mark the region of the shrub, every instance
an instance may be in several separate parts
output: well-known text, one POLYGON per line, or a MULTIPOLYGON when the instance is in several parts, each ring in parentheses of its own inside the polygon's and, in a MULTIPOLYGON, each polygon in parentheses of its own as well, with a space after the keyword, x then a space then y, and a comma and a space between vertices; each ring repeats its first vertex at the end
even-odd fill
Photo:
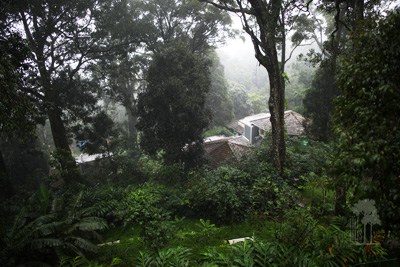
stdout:
POLYGON ((170 215, 161 208, 160 203, 162 199, 160 192, 162 187, 155 184, 146 184, 143 185, 130 191, 127 195, 125 200, 128 206, 124 207, 128 212, 125 221, 125 226, 134 223, 143 227, 143 238, 151 247, 162 247, 171 235, 172 228, 169 221, 170 215))
POLYGON ((250 205, 250 188, 249 184, 251 179, 250 175, 237 169, 228 167, 222 167, 215 170, 206 171, 196 176, 190 181, 188 190, 185 194, 186 203, 191 212, 187 215, 198 218, 205 218, 224 223, 231 223, 244 220, 248 212, 248 208, 250 205))
POLYGON ((386 254, 385 250, 380 248, 374 256, 366 254, 363 247, 356 244, 349 238, 349 234, 338 227, 334 225, 327 227, 318 225, 306 234, 303 239, 287 244, 276 241, 272 241, 268 242, 260 240, 254 242, 247 240, 227 247, 226 251, 217 251, 214 247, 202 255, 207 261, 207 266, 219 265, 236 266, 351 266, 357 263, 372 260, 382 259, 386 254))
POLYGON ((96 252, 99 248, 91 242, 99 239, 98 231, 106 229, 107 225, 105 220, 96 216, 93 207, 82 207, 82 200, 83 192, 67 197, 58 196, 54 195, 50 192, 42 185, 36 194, 31 197, 26 206, 18 210, 12 221, 7 224, 2 226, 1 246, 0 259, 3 266, 13 266, 24 263, 30 265, 29 262, 46 263, 54 263, 63 256, 68 255, 78 255, 83 256, 88 252, 96 252))

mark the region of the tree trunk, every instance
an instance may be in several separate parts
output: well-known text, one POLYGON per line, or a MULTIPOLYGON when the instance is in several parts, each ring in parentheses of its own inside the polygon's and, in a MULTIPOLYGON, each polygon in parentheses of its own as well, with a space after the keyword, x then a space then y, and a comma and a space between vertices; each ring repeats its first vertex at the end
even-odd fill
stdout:
POLYGON ((286 162, 286 146, 284 136, 284 111, 285 89, 283 83, 282 73, 279 64, 275 41, 266 40, 264 47, 265 47, 265 54, 264 59, 259 62, 267 69, 270 85, 269 110, 271 115, 270 119, 272 127, 273 155, 274 166, 281 175, 286 162))
POLYGON ((342 181, 338 181, 336 185, 335 186, 335 214, 336 216, 340 215, 344 215, 344 207, 346 204, 346 184, 342 181))
POLYGON ((81 182, 81 178, 78 172, 75 160, 72 156, 68 141, 67 134, 64 124, 61 117, 62 116, 62 112, 58 107, 54 106, 48 110, 48 114, 51 130, 54 142, 56 149, 56 158, 60 165, 61 170, 61 174, 66 184, 68 184, 73 181, 77 182, 81 182))
POLYGON ((127 115, 128 115, 128 124, 129 140, 129 144, 131 148, 132 149, 136 149, 137 145, 137 135, 136 126, 137 118, 132 110, 133 108, 130 106, 125 106, 127 115))
MULTIPOLYGON (((50 123, 51 131, 56 149, 56 157, 61 169, 61 174, 67 184, 72 181, 80 182, 81 181, 79 173, 77 169, 75 160, 72 156, 65 127, 62 118, 62 110, 55 104, 58 97, 57 90, 59 88, 53 88, 51 77, 55 72, 54 66, 48 66, 49 61, 54 62, 54 55, 50 56, 46 54, 45 50, 47 39, 51 35, 51 28, 56 26, 51 24, 45 26, 50 29, 50 31, 39 31, 39 33, 32 32, 28 24, 27 14, 21 9, 20 14, 30 48, 35 55, 35 62, 37 65, 40 75, 40 81, 43 88, 44 96, 45 101, 50 105, 50 107, 47 113, 50 123)), ((32 23, 35 30, 43 28, 39 23, 36 14, 34 14, 32 23)))
POLYGON ((270 98, 268 103, 271 116, 270 119, 272 126, 273 152, 273 158, 274 166, 281 175, 286 162, 286 146, 284 136, 284 110, 285 90, 281 70, 279 65, 275 37, 277 34, 277 28, 282 4, 280 0, 276 0, 271 2, 270 10, 265 9, 264 1, 256 0, 250 1, 256 15, 258 25, 260 26, 260 39, 254 36, 254 32, 249 28, 244 30, 250 34, 255 49, 256 55, 255 55, 260 64, 264 66, 268 73, 270 85, 270 98), (260 40, 262 44, 260 48, 260 40))
POLYGON ((7 172, 5 163, 1 151, 0 152, 0 184, 1 192, 0 190, 1 196, 0 194, 0 199, 5 199, 10 197, 14 194, 14 190, 10 180, 9 176, 7 172))
MULTIPOLYGON (((347 191, 345 182, 337 178, 336 177, 335 194, 335 215, 344 215, 344 207, 346 203, 346 193, 347 191)), ((340 44, 342 37, 344 29, 344 28, 343 24, 337 21, 337 30, 335 38, 336 38, 336 45, 333 50, 334 52, 332 56, 332 70, 336 70, 337 68, 337 59, 340 53, 340 44)), ((343 6, 339 8, 339 14, 337 14, 339 20, 343 20, 345 12, 345 7, 343 6)), ((336 91, 335 95, 337 95, 337 93, 338 89, 336 87, 336 91)), ((331 93, 329 94, 333 95, 335 94, 331 93)), ((336 82, 336 78, 335 76, 335 80, 336 82)))
POLYGON ((281 175, 283 172, 283 168, 286 162, 286 146, 284 138, 284 110, 285 90, 281 71, 279 65, 276 44, 276 39, 278 35, 279 27, 279 20, 282 8, 282 0, 269 0, 267 5, 265 0, 247 0, 252 8, 243 8, 244 4, 240 1, 231 1, 237 3, 238 7, 220 4, 214 2, 209 0, 201 0, 212 4, 221 9, 241 14, 243 28, 251 38, 254 48, 255 56, 259 63, 265 67, 268 73, 270 82, 270 98, 268 103, 271 116, 270 119, 272 126, 273 152, 273 158, 274 166, 281 175), (251 25, 249 16, 255 19, 258 26, 258 28, 251 25))
POLYGON ((269 75, 270 83, 270 87, 269 110, 271 115, 270 119, 272 126, 273 151, 273 155, 274 165, 281 175, 283 171, 283 168, 286 162, 286 148, 284 136, 284 95, 285 95, 279 68, 278 64, 275 65, 272 71, 268 71, 269 75))
POLYGON ((358 26, 360 21, 364 20, 364 13, 363 15, 364 9, 364 0, 355 0, 355 8, 354 6, 355 18, 353 28, 353 30, 356 30, 358 26))

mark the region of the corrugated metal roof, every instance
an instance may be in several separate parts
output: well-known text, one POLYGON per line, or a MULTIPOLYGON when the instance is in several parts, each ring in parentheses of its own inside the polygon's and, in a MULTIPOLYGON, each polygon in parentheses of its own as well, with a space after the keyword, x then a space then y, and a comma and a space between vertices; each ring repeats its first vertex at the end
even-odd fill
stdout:
MULTIPOLYGON (((98 154, 90 155, 86 154, 82 154, 79 156, 75 157, 76 164, 77 163, 83 163, 95 161, 96 159, 100 159, 108 156, 105 154, 98 154)), ((113 154, 111 153, 110 153, 111 155, 113 154)))

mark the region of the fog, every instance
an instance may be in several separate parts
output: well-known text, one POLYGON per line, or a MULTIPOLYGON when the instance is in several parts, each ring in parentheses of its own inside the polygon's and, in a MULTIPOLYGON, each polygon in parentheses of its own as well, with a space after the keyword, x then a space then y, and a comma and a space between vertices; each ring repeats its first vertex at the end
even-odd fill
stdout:
MULTIPOLYGON (((232 26, 234 30, 238 30, 239 34, 234 38, 227 39, 224 45, 220 47, 216 50, 225 69, 225 76, 231 87, 235 85, 240 85, 250 92, 255 92, 262 95, 268 95, 269 93, 268 74, 264 67, 259 64, 255 57, 254 48, 250 38, 242 29, 242 26, 240 20, 237 16, 232 15, 232 26)), ((286 70, 290 71, 292 64, 298 61, 297 57, 301 54, 306 54, 311 49, 319 50, 318 46, 310 40, 295 49, 290 59, 286 65, 286 70)), ((289 56, 293 48, 290 41, 290 33, 287 42, 286 55, 289 56)))

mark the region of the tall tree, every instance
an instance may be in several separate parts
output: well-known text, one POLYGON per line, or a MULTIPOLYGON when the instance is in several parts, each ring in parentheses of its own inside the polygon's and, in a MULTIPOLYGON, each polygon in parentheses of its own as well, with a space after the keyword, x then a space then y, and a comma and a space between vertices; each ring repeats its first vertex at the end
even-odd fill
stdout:
MULTIPOLYGON (((306 129, 309 134, 315 138, 322 141, 327 141, 334 138, 332 127, 332 116, 334 109, 332 102, 340 93, 336 85, 336 81, 337 63, 338 59, 351 44, 349 40, 350 33, 355 31, 362 21, 373 19, 380 11, 375 7, 386 1, 372 0, 355 0, 351 1, 335 0, 323 0, 317 6, 317 12, 324 14, 328 25, 326 29, 325 34, 329 36, 328 40, 321 45, 322 53, 310 53, 314 56, 312 62, 319 64, 319 68, 317 72, 311 87, 306 93, 303 103, 305 108, 305 115, 309 120, 306 129)), ((312 32, 315 27, 301 27, 304 31, 313 36, 312 32)))
POLYGON ((113 1, 112 5, 108 6, 107 11, 99 25, 109 37, 109 42, 119 46, 115 56, 104 58, 101 65, 105 74, 106 85, 112 98, 120 103, 125 107, 128 118, 129 141, 135 148, 136 136, 135 125, 137 120, 136 105, 138 93, 143 86, 148 62, 151 56, 178 42, 185 43, 192 52, 200 52, 207 54, 209 48, 222 40, 222 35, 229 32, 227 27, 231 21, 228 15, 216 8, 208 6, 195 0, 186 1, 178 0, 146 0, 124 1, 113 1))
MULTIPOLYGON (((68 170, 75 168, 75 162, 71 154, 69 147, 68 131, 66 123, 67 119, 82 116, 71 111, 78 110, 88 113, 84 110, 94 106, 92 85, 87 80, 88 74, 84 77, 80 76, 80 72, 84 70, 90 61, 99 54, 99 38, 95 34, 94 20, 101 3, 100 1, 82 1, 78 0, 74 1, 61 0, 29 1, 13 1, 12 15, 7 19, 13 27, 17 28, 22 26, 27 43, 33 56, 31 62, 38 79, 36 85, 32 88, 36 96, 41 99, 49 120, 54 141, 59 157, 61 168, 65 170, 64 174, 69 174, 68 170), (65 106, 60 106, 66 101, 71 104, 69 109, 70 113, 66 113, 65 106), (89 105, 81 105, 84 99, 89 100, 89 105), (66 90, 74 94, 67 95, 66 90), (85 93, 83 98, 79 93, 85 93)), ((79 178, 74 175, 69 175, 66 182, 79 178)))
POLYGON ((136 108, 137 95, 144 79, 143 74, 148 66, 148 50, 144 44, 148 37, 149 33, 154 31, 153 22, 141 17, 142 11, 139 7, 142 5, 141 1, 119 0, 109 0, 101 11, 101 15, 96 24, 96 28, 101 32, 107 47, 112 48, 111 53, 108 53, 102 57, 95 69, 95 78, 101 82, 102 86, 103 97, 119 103, 125 108, 127 119, 128 145, 130 149, 137 149, 137 134, 135 126, 137 121, 136 108))
POLYGON ((169 46, 177 41, 184 43, 193 51, 207 52, 210 47, 215 45, 224 40, 223 35, 229 35, 231 32, 228 27, 231 23, 231 19, 229 15, 214 7, 203 4, 196 0, 139 0, 137 5, 144 20, 152 23, 152 28, 148 30, 145 42, 148 50, 155 52, 162 51, 165 46, 169 46))
MULTIPOLYGON (((325 141, 335 138, 332 129, 332 116, 334 111, 334 107, 332 102, 340 93, 337 86, 337 66, 338 59, 342 56, 344 51, 348 51, 353 54, 353 48, 349 38, 350 32, 355 31, 361 26, 363 21, 373 20, 379 10, 374 7, 385 1, 378 1, 374 0, 370 1, 358 0, 351 1, 335 0, 325 0, 317 7, 328 16, 334 17, 328 21, 327 35, 329 33, 329 40, 324 43, 324 56, 311 87, 307 92, 303 102, 305 109, 305 115, 309 118, 311 123, 306 124, 306 129, 311 135, 320 140, 325 141)), ((346 183, 337 179, 335 187, 336 193, 335 213, 339 214, 343 212, 343 207, 346 203, 346 183)), ((316 58, 322 58, 320 55, 316 58)))
MULTIPOLYGON (((29 50, 26 46, 19 32, 10 28, 7 19, 9 13, 10 1, 2 1, 0 5, 0 49, 2 52, 0 58, 0 135, 2 139, 7 139, 13 137, 23 137, 32 136, 35 130, 36 123, 35 116, 37 112, 34 104, 36 100, 29 92, 26 87, 30 82, 24 78, 23 72, 28 71, 29 67, 27 61, 30 56, 29 50)), ((9 175, 7 171, 5 162, 2 151, 0 151, 0 177, 1 197, 8 197, 13 194, 13 190, 9 175)))
POLYGON ((284 80, 282 75, 284 71, 284 64, 286 60, 285 51, 285 34, 286 32, 285 25, 290 25, 293 20, 292 13, 299 9, 301 5, 296 5, 296 1, 270 0, 236 0, 232 1, 222 0, 217 1, 207 0, 200 0, 217 7, 221 9, 239 14, 242 22, 243 28, 250 37, 254 46, 255 56, 259 63, 266 68, 269 77, 270 89, 270 96, 268 104, 271 115, 272 133, 272 145, 274 166, 281 174, 286 161, 286 148, 284 136, 284 121, 285 95, 284 80), (278 59, 278 45, 283 46, 281 60, 278 59))
POLYGON ((384 19, 377 24, 373 22, 366 23, 363 28, 352 35, 352 50, 341 63, 338 78, 338 84, 343 93, 335 102, 335 109, 334 118, 335 130, 339 137, 338 148, 335 164, 336 170, 345 181, 367 193, 367 197, 375 200, 378 208, 379 214, 385 228, 399 229, 398 221, 400 220, 400 185, 399 181, 400 169, 400 141, 398 131, 400 124, 399 116, 400 112, 400 29, 400 16, 397 12, 384 19))
POLYGON ((309 119, 309 123, 305 124, 306 131, 308 135, 317 140, 325 142, 333 138, 332 125, 332 121, 331 117, 334 109, 332 100, 338 95, 338 89, 336 85, 336 66, 331 58, 326 58, 321 63, 316 72, 311 84, 311 88, 306 91, 303 103, 305 110, 304 115, 309 119))
POLYGON ((266 104, 268 102, 263 99, 266 99, 266 97, 259 95, 256 93, 250 93, 249 92, 248 97, 251 103, 254 114, 262 113, 267 112, 268 108, 266 104))
POLYGON ((138 113, 139 117, 137 128, 141 131, 140 142, 141 148, 153 155, 164 150, 163 158, 168 163, 179 163, 184 162, 192 166, 201 156, 200 152, 202 141, 202 135, 210 120, 210 112, 204 107, 207 94, 210 86, 209 63, 202 57, 189 51, 187 47, 183 45, 166 48, 163 52, 155 54, 148 71, 147 86, 144 92, 140 94, 138 104, 138 113))
POLYGON ((120 103, 125 108, 125 112, 127 117, 128 143, 130 149, 137 149, 137 136, 136 125, 137 119, 136 108, 137 96, 144 80, 143 76, 148 64, 148 58, 144 56, 132 54, 128 52, 125 52, 105 58, 99 64, 102 74, 97 77, 99 79, 104 83, 104 92, 103 97, 112 99, 112 100, 120 103))

